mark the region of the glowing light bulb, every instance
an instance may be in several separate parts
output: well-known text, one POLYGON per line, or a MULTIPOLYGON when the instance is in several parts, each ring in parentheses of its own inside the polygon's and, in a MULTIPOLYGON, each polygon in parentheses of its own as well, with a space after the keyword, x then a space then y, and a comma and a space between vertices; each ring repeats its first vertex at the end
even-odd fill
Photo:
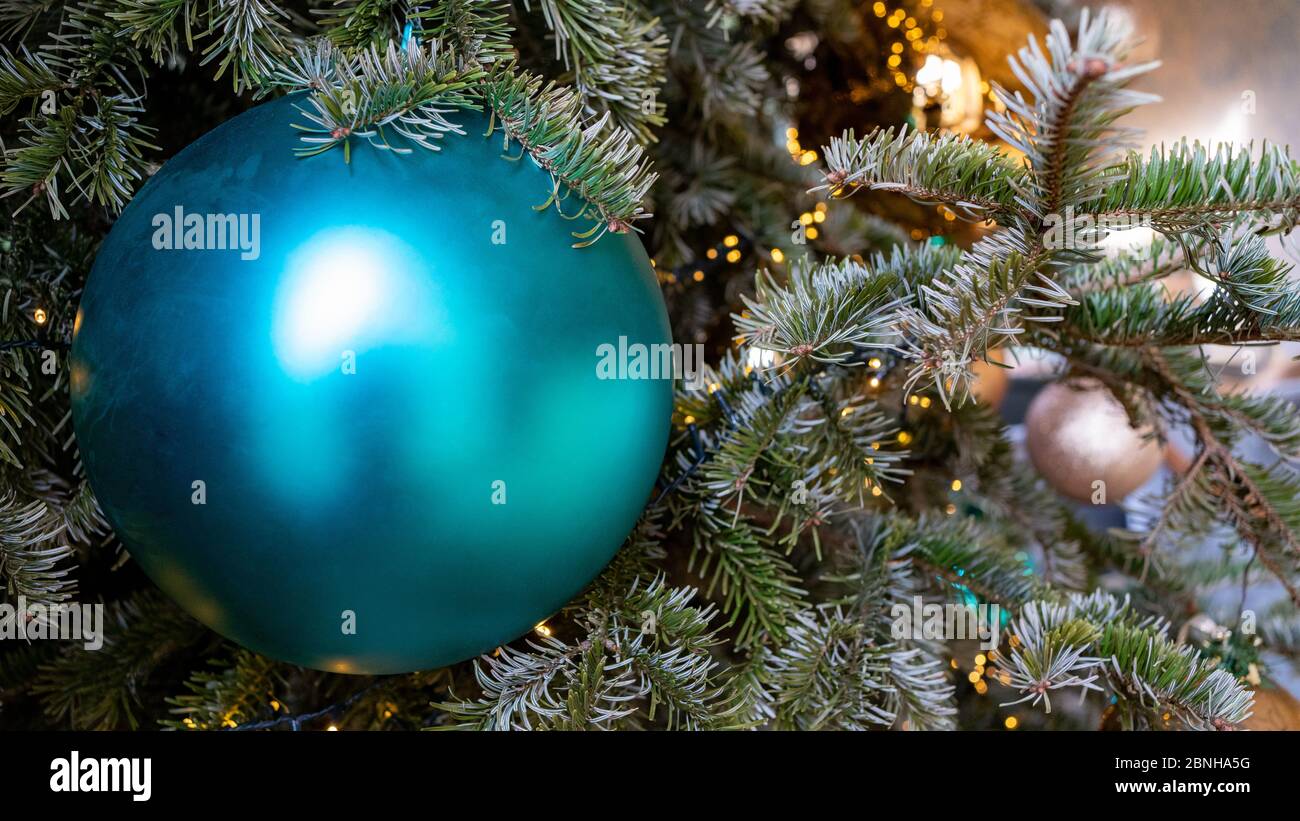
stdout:
POLYGON ((917 83, 923 85, 931 85, 940 81, 943 76, 943 59, 937 55, 932 54, 927 56, 925 62, 921 68, 917 71, 916 78, 917 83))

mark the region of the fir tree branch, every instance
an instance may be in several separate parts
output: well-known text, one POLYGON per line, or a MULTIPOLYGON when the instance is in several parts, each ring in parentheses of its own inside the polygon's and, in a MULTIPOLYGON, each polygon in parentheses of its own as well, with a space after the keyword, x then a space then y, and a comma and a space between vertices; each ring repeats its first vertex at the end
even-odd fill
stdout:
POLYGON ((43 666, 31 689, 42 701, 46 715, 77 729, 136 729, 139 725, 144 685, 157 667, 172 653, 191 646, 208 634, 205 629, 159 594, 148 591, 106 606, 103 646, 99 651, 88 651, 79 645, 68 646, 55 661, 43 666))
POLYGON ((286 687, 283 677, 283 664, 247 650, 239 649, 229 659, 209 660, 210 669, 196 672, 184 683, 185 693, 167 700, 171 707, 169 711, 175 718, 164 720, 163 724, 174 729, 207 730, 234 728, 254 722, 278 705, 277 693, 286 687))
POLYGON ((0 44, 0 115, 9 115, 25 99, 40 97, 45 92, 60 91, 64 86, 63 81, 38 53, 34 55, 23 46, 16 55, 4 46, 0 44))
POLYGON ((849 259, 815 265, 792 263, 787 284, 777 284, 767 272, 760 270, 756 276, 754 297, 743 296, 747 309, 742 315, 733 315, 738 335, 752 346, 782 353, 796 361, 807 359, 824 363, 843 363, 856 353, 859 347, 885 347, 901 300, 893 298, 898 283, 893 276, 849 259))
POLYGON ((821 607, 798 613, 788 631, 788 639, 767 660, 766 678, 771 682, 777 726, 792 729, 814 730, 831 729, 839 730, 887 727, 894 723, 897 715, 887 707, 891 691, 882 681, 890 669, 890 659, 884 650, 869 643, 866 627, 837 608, 821 607))
POLYGON ((40 501, 22 501, 8 489, 0 495, 0 578, 9 597, 15 600, 21 596, 30 604, 50 604, 68 601, 76 591, 76 584, 70 577, 69 559, 73 556, 71 547, 58 541, 65 531, 64 523, 53 515, 45 503, 40 501))
POLYGON ((656 20, 642 17, 637 5, 616 0, 524 0, 525 7, 531 10, 534 1, 554 39, 556 57, 570 73, 574 87, 584 102, 584 114, 595 117, 608 112, 617 125, 631 133, 643 144, 654 140, 652 129, 665 123, 663 102, 658 99, 664 83, 667 39, 656 20))
POLYGON ((988 219, 1008 215, 1019 207, 1017 200, 1029 183, 1028 171, 993 145, 961 135, 934 135, 902 128, 896 133, 892 128, 875 132, 865 139, 857 139, 851 131, 842 137, 834 138, 824 150, 826 183, 813 190, 829 190, 832 195, 846 195, 861 187, 901 193, 919 202, 947 204, 968 219, 988 219))
POLYGON ((208 27, 204 34, 212 40, 202 53, 201 65, 217 61, 217 79, 229 69, 233 86, 237 92, 257 88, 272 77, 281 61, 298 39, 285 24, 286 12, 268 0, 211 0, 208 10, 208 27))
POLYGON ((510 22, 510 4, 501 0, 439 0, 414 14, 422 25, 424 34, 452 45, 463 68, 488 68, 496 64, 504 64, 512 58, 514 51, 510 38, 513 28, 510 22))
POLYGON ((345 159, 350 159, 350 142, 353 137, 363 138, 375 148, 403 153, 411 151, 406 145, 437 151, 437 141, 448 132, 463 134, 463 130, 444 116, 458 109, 477 108, 470 93, 483 71, 457 68, 454 56, 436 40, 421 45, 409 44, 403 48, 390 41, 382 51, 377 45, 347 56, 325 40, 300 47, 290 60, 280 66, 274 82, 283 86, 311 88, 311 94, 306 98, 311 108, 302 110, 310 125, 297 127, 304 131, 302 156, 316 155, 342 145, 345 159), (389 132, 404 138, 396 146, 390 142, 389 132))
POLYGON ((1052 214, 1060 215, 1068 205, 1077 208, 1097 198, 1108 184, 1103 172, 1106 151, 1132 137, 1133 131, 1115 127, 1115 119, 1136 106, 1155 101, 1156 97, 1126 88, 1134 78, 1155 68, 1157 63, 1123 65, 1131 44, 1131 33, 1121 18, 1103 11, 1094 18, 1086 7, 1081 13, 1074 42, 1061 21, 1052 21, 1044 52, 1034 38, 1008 63, 1033 100, 995 88, 1007 110, 991 112, 986 120, 991 130, 1025 155, 1032 171, 1027 193, 1020 203, 1040 223, 1052 214))
POLYGON ((548 205, 559 207, 559 190, 561 185, 579 196, 587 204, 578 214, 597 221, 589 231, 575 234, 579 247, 592 244, 607 231, 621 234, 631 229, 635 221, 650 216, 640 205, 658 176, 651 172, 648 159, 629 131, 608 125, 609 114, 591 123, 583 116, 581 98, 571 89, 548 84, 525 72, 515 72, 510 65, 495 70, 480 89, 504 135, 506 145, 515 140, 555 181, 548 205))
POLYGON ((1190 647, 1174 645, 1162 624, 1135 616, 1126 603, 1099 591, 1088 596, 1073 594, 1058 602, 1039 600, 1026 605, 1012 626, 1011 654, 996 651, 993 658, 999 669, 1009 674, 1011 685, 1026 695, 1020 701, 1043 701, 1050 713, 1050 691, 1065 688, 1100 690, 1096 682, 1103 678, 1119 700, 1126 725, 1160 726, 1164 713, 1173 714, 1191 729, 1228 729, 1248 718, 1252 695, 1233 675, 1196 656, 1190 647))
POLYGON ((326 37, 334 44, 345 50, 359 50, 381 45, 386 41, 400 41, 400 35, 408 10, 406 0, 333 0, 328 7, 310 10, 316 15, 326 37))
POLYGON ((1264 143, 1257 158, 1250 149, 1221 145, 1211 153, 1203 144, 1181 141, 1169 147, 1153 148, 1148 158, 1132 151, 1119 163, 1103 172, 1107 180, 1103 195, 1087 207, 1089 211, 1100 218, 1146 217, 1164 231, 1181 231, 1229 219, 1245 211, 1280 215, 1286 225, 1294 225, 1300 210, 1300 167, 1290 156, 1287 147, 1264 143))

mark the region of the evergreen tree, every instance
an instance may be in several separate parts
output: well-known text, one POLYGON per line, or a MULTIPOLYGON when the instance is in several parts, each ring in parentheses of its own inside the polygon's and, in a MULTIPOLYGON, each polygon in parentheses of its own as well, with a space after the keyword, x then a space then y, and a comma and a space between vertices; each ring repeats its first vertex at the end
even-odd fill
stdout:
POLYGON ((1247 718, 1265 650, 1293 659, 1300 648, 1300 416, 1283 399, 1220 390, 1201 346, 1262 344, 1300 338, 1300 293, 1266 239, 1290 234, 1300 213, 1300 169, 1282 146, 1212 148, 1186 142, 1139 154, 1121 116, 1151 99, 1130 84, 1154 66, 1129 61, 1131 34, 1115 16, 1082 14, 1011 58, 1019 89, 1000 88, 986 124, 997 142, 902 127, 887 103, 867 136, 844 132, 813 152, 798 145, 797 100, 788 87, 791 36, 816 30, 831 48, 861 48, 875 23, 848 0, 309 0, 9 0, 0 11, 0 111, 4 136, 0 343, 0 574, 8 602, 107 601, 105 648, 50 642, 0 644, 0 722, 15 727, 130 728, 645 728, 940 729, 987 726, 955 659, 972 644, 899 634, 899 616, 916 602, 998 605, 1008 616, 998 648, 981 657, 974 677, 996 703, 1034 705, 1052 726, 1231 728, 1247 718), (710 343, 703 380, 680 387, 660 484, 625 547, 581 595, 530 634, 479 660, 410 675, 362 678, 306 670, 258 656, 209 632, 152 589, 114 539, 85 480, 70 428, 65 358, 82 284, 114 216, 166 156, 264 95, 307 90, 307 151, 348 151, 362 143, 431 148, 467 107, 483 107, 593 222, 580 245, 612 232, 641 231, 668 297, 677 340, 710 343), (1135 502, 1125 532, 1096 533, 1016 457, 998 413, 971 397, 973 371, 1013 344, 1055 353, 1065 375, 1097 378, 1156 437, 1191 430, 1196 453, 1160 495, 1135 502), (858 203, 858 194, 940 206, 980 230, 970 247, 918 241, 858 203), (1252 632, 1241 611, 1216 614, 1237 628, 1189 642, 1186 627, 1215 591, 1277 583, 1287 594, 1252 632), (1150 247, 1105 259, 1088 246, 1122 220, 1155 228, 1150 247), (1210 298, 1164 297, 1161 280, 1189 268, 1214 283, 1210 298), (1276 458, 1250 462, 1238 446, 1252 436, 1267 442, 1276 458), (1207 564, 1192 547, 1209 539, 1222 546, 1222 561, 1207 564))

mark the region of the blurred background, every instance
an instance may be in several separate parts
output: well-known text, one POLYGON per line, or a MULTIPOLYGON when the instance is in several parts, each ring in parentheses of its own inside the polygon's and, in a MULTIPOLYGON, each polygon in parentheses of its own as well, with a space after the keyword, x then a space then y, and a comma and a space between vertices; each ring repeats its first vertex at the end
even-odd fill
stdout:
MULTIPOLYGON (((784 34, 790 69, 784 85, 796 116, 784 136, 796 164, 814 164, 819 147, 849 128, 861 135, 876 126, 899 126, 959 133, 999 143, 983 123, 985 111, 1000 106, 993 85, 1014 91, 1021 86, 1005 60, 1033 36, 1041 42, 1051 19, 1061 19, 1072 31, 1085 4, 1066 0, 867 0, 853 19, 784 34)), ((1135 62, 1159 60, 1162 67, 1140 78, 1135 88, 1158 95, 1162 101, 1137 109, 1123 121, 1144 131, 1132 147, 1144 151, 1184 138, 1212 145, 1269 142, 1300 146, 1300 108, 1295 101, 1300 37, 1300 4, 1289 0, 1121 0, 1103 5, 1127 15, 1143 40, 1130 58, 1135 62)), ((1028 460, 1035 437, 1046 443, 1069 417, 1082 422, 1094 440, 1112 435, 1117 418, 1099 403, 1090 408, 1068 407, 1083 400, 1057 396, 1034 401, 1060 372, 1059 363, 1033 350, 1013 349, 1001 355, 1015 370, 986 369, 981 399, 998 404, 1014 441, 1028 460)), ((852 254, 860 249, 837 245, 836 229, 865 212, 917 242, 971 244, 987 229, 955 219, 955 215, 878 192, 861 192, 848 204, 835 202, 803 216, 822 251, 852 254)), ((1226 346, 1206 351, 1223 389, 1275 393, 1300 401, 1300 345, 1290 344, 1247 349, 1226 346)), ((1135 489, 1126 496, 1130 507, 1145 494, 1160 493, 1169 477, 1193 452, 1192 438, 1174 429, 1166 446, 1116 467, 1135 489)), ((1300 693, 1300 677, 1283 662, 1272 666, 1283 690, 1264 692, 1256 711, 1264 720, 1300 730, 1300 704, 1285 691, 1300 693)), ((1241 604, 1241 591, 1222 590, 1190 622, 1212 636, 1241 604)), ((1093 528, 1121 527, 1134 512, 1112 499, 1107 504, 1075 503, 1078 514, 1093 528)), ((1050 447, 1040 445, 1032 460, 1053 486, 1067 496, 1072 465, 1054 462, 1050 447)), ((1209 293, 1210 283, 1189 270, 1165 281, 1171 293, 1209 293)), ((1149 228, 1113 232, 1104 245, 1110 251, 1139 246, 1154 236, 1149 228)), ((1283 594, 1278 585, 1259 584, 1245 603, 1262 614, 1283 594)), ((982 697, 983 658, 973 646, 960 673, 982 697)), ((1224 546, 1206 541, 1201 559, 1224 562, 1224 546)), ((679 279, 690 285, 690 262, 670 274, 668 293, 679 279)), ((1273 240, 1274 255, 1296 261, 1296 249, 1273 240)), ((1021 729, 1044 726, 1041 718, 1028 713, 1018 720, 1021 729)), ((678 317, 718 317, 719 311, 674 311, 678 317)), ((962 698, 962 710, 980 710, 985 698, 962 698)), ((1142 444, 1136 440, 1114 443, 1119 451, 1142 444)), ((795 250, 769 252, 777 263, 795 250)), ((679 340, 693 330, 679 327, 679 340)))

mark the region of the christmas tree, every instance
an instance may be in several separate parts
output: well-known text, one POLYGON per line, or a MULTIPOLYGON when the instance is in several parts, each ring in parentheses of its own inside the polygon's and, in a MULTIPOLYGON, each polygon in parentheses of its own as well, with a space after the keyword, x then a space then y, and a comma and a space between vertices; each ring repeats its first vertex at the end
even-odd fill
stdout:
POLYGON ((1153 99, 1132 85, 1157 66, 1130 57, 1137 35, 1115 14, 1070 10, 1070 23, 1006 24, 1026 46, 981 76, 947 45, 944 10, 933 1, 860 3, 843 0, 307 0, 12 0, 0 12, 0 111, 4 116, 0 418, 0 570, 12 639, 28 605, 105 604, 102 642, 0 641, 0 724, 11 728, 341 729, 675 729, 1234 728, 1280 673, 1269 666, 1300 651, 1300 418, 1290 401, 1226 384, 1208 346, 1256 347, 1300 338, 1300 294, 1278 249, 1300 215, 1300 169, 1283 146, 1207 146, 1191 140, 1141 153, 1123 115, 1153 99), (677 384, 667 454, 637 527, 584 591, 524 636, 451 667, 385 676, 339 675, 280 662, 234 643, 189 616, 140 572, 99 507, 71 426, 69 350, 86 277, 115 218, 168 157, 257 101, 300 93, 305 154, 428 150, 480 111, 505 133, 508 159, 535 162, 555 184, 536 201, 576 219, 572 243, 586 250, 635 232, 653 261, 677 343, 701 347, 705 364, 677 384), (1034 362, 1047 363, 1059 403, 1030 425, 1030 464, 997 409, 999 384, 1034 362), (1159 483, 1129 482, 1130 457, 1187 442, 1159 483), (1092 411, 1111 424, 1065 442, 1063 418, 1092 411), (1086 509, 1124 503, 1117 526, 1098 528, 1086 509), (1088 454, 1112 436, 1129 450, 1103 466, 1088 454), (1106 237, 1135 231, 1141 242, 1109 253, 1106 237), (1249 590, 1271 595, 1266 611, 1246 606, 1249 590))

